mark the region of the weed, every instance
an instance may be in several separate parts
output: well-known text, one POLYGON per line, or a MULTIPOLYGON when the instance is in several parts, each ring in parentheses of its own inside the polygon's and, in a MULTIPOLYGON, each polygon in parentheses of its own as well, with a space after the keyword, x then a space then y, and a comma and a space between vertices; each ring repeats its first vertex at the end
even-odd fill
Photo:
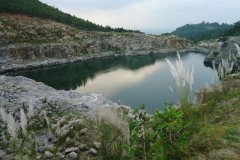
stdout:
POLYGON ((149 115, 141 109, 136 112, 135 113, 129 125, 131 136, 130 134, 129 154, 137 159, 178 159, 184 155, 182 144, 187 138, 188 133, 186 129, 187 125, 184 122, 183 113, 177 109, 171 106, 167 105, 163 111, 156 111, 153 115, 149 115))
POLYGON ((191 70, 189 67, 185 66, 184 65, 182 61, 179 53, 177 53, 177 58, 175 63, 175 67, 167 58, 166 60, 169 66, 170 66, 170 70, 173 77, 176 81, 176 85, 178 89, 178 93, 180 106, 185 116, 189 116, 189 111, 190 113, 191 108, 189 104, 191 104, 192 86, 194 82, 193 73, 194 75, 194 69, 193 65, 191 70))

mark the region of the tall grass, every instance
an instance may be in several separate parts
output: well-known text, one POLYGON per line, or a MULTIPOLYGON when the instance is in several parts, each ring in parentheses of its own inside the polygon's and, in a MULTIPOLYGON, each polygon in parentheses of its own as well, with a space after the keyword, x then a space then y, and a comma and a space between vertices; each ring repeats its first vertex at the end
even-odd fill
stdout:
POLYGON ((2 121, 6 123, 7 123, 8 116, 4 108, 1 107, 0 110, 0 114, 2 118, 2 121))
POLYGON ((10 114, 9 112, 8 116, 7 125, 7 129, 12 138, 15 138, 17 135, 18 129, 19 131, 19 126, 16 122, 11 112, 10 114))
POLYGON ((26 134, 27 133, 26 129, 27 125, 27 117, 22 108, 20 108, 20 118, 21 122, 20 120, 20 125, 22 129, 23 134, 26 134))
MULTIPOLYGON (((33 105, 29 105, 28 111, 26 115, 21 107, 20 110, 20 123, 16 123, 18 122, 14 119, 14 117, 11 112, 8 115, 6 112, 4 108, 2 106, 0 109, 0 113, 2 121, 7 125, 7 130, 10 136, 14 139, 17 137, 19 129, 21 128, 24 135, 25 134, 27 133, 26 127, 27 129, 28 120, 30 120, 30 118, 34 116, 34 112, 33 105)), ((31 101, 30 103, 32 104, 31 101)))
POLYGON ((128 142, 129 138, 129 132, 127 116, 128 109, 124 107, 118 107, 112 106, 108 107, 104 106, 100 106, 88 112, 88 116, 96 122, 98 131, 100 136, 99 137, 99 141, 101 144, 100 152, 101 158, 105 160, 110 159, 125 159, 126 154, 125 153, 126 151, 124 147, 122 147, 129 143, 128 142))
POLYGON ((184 65, 182 61, 179 53, 177 53, 177 58, 175 62, 175 67, 166 57, 166 60, 170 68, 170 71, 172 75, 176 82, 178 97, 179 95, 179 103, 180 107, 189 106, 187 105, 191 104, 192 98, 191 99, 192 91, 192 86, 194 82, 194 76, 193 78, 194 72, 194 67, 192 66, 191 70, 190 67, 184 65))

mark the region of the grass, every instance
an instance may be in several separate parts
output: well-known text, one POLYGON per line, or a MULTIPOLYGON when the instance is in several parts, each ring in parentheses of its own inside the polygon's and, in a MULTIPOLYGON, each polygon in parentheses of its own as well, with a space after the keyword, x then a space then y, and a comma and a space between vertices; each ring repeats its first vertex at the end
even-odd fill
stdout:
MULTIPOLYGON (((168 105, 163 111, 157 111, 152 116, 140 110, 134 114, 129 122, 126 117, 128 110, 125 108, 100 107, 90 113, 89 117, 82 116, 82 113, 70 111, 62 112, 52 105, 45 111, 53 111, 48 116, 51 126, 50 130, 53 134, 55 138, 53 147, 48 148, 56 157, 56 159, 61 158, 56 155, 59 151, 59 147, 65 149, 69 147, 77 146, 81 143, 87 145, 86 151, 77 151, 77 154, 90 159, 127 159, 174 159, 208 159, 212 160, 225 159, 237 160, 240 156, 240 86, 240 80, 228 78, 222 84, 222 91, 216 87, 212 87, 216 90, 211 90, 211 96, 209 96, 208 90, 203 90, 203 99, 202 103, 194 106, 188 105, 190 112, 186 118, 182 110, 168 105), (88 150, 93 147, 93 141, 100 142, 101 146, 96 156, 88 155, 88 150), (57 134, 57 125, 62 128, 67 125, 69 129, 64 135, 57 134), (130 130, 130 138, 126 135, 128 126, 130 130), (80 130, 87 128, 86 134, 82 134, 80 130), (95 118, 89 119, 90 115, 95 118)), ((45 134, 49 132, 49 128, 45 120, 40 114, 36 114, 29 123, 26 135, 20 133, 17 139, 10 144, 4 143, 0 144, 0 149, 11 148, 18 158, 26 156, 34 160, 40 154, 34 150, 34 138, 36 134, 45 134)))
MULTIPOLYGON (((237 160, 240 155, 239 151, 240 149, 240 88, 232 87, 230 82, 223 82, 224 94, 219 94, 217 90, 211 93, 213 98, 205 98, 202 103, 195 106, 189 105, 191 111, 187 117, 185 117, 182 110, 172 107, 168 105, 164 111, 157 111, 152 116, 142 111, 134 113, 135 119, 131 119, 129 124, 126 118, 127 110, 123 108, 114 109, 110 107, 95 110, 91 113, 96 119, 90 119, 84 116, 79 112, 61 112, 52 106, 48 109, 53 111, 48 117, 52 127, 50 129, 55 138, 54 142, 54 146, 47 149, 54 154, 56 159, 61 158, 56 155, 60 148, 66 148, 75 146, 79 144, 86 144, 88 147, 83 151, 77 151, 77 154, 93 159, 127 159, 200 159, 211 159, 215 160, 222 159, 228 159, 237 160), (87 152, 93 145, 93 141, 101 142, 101 147, 98 151, 98 156, 89 156, 87 152), (68 125, 70 129, 63 135, 57 134, 57 123, 61 129, 68 125), (87 127, 87 133, 83 135, 80 131, 87 127), (130 140, 127 133, 128 124, 130 128, 130 140)), ((1 149, 8 148, 12 148, 17 157, 28 157, 33 160, 37 156, 42 156, 34 149, 34 138, 36 134, 44 134, 49 133, 49 128, 43 117, 37 113, 32 119, 28 125, 26 135, 20 133, 17 138, 10 144, 1 142, 1 149)), ((209 93, 204 91, 203 95, 209 97, 209 93)))
POLYGON ((233 79, 227 79, 222 84, 222 90, 220 90, 216 87, 209 93, 207 89, 202 93, 204 98, 200 104, 193 106, 189 104, 189 112, 188 116, 184 116, 182 109, 163 111, 159 111, 159 116, 155 117, 150 114, 150 118, 140 121, 136 119, 133 121, 135 124, 135 129, 131 131, 131 137, 133 141, 130 146, 137 154, 134 156, 143 157, 139 159, 143 159, 149 155, 151 159, 159 159, 158 155, 162 155, 160 159, 211 159, 209 160, 227 159, 238 160, 240 156, 240 111, 240 86, 239 88, 240 81, 233 79), (144 146, 141 142, 141 135, 140 131, 144 123, 144 128, 148 128, 148 133, 155 135, 159 135, 159 137, 151 137, 151 135, 145 134, 145 141, 147 145, 150 138, 150 149, 144 151, 144 146), (158 124, 157 127, 153 127, 153 124, 158 124), (175 117, 175 120, 169 117, 175 117), (151 138, 154 138, 152 142, 151 138), (165 144, 164 141, 168 141, 165 144), (148 154, 144 154, 145 151, 148 154))
MULTIPOLYGON (((240 134, 240 120, 239 116, 240 110, 240 106, 239 108, 240 102, 239 98, 240 92, 240 88, 232 92, 230 87, 227 91, 223 94, 225 95, 221 95, 217 92, 213 99, 209 100, 207 99, 200 105, 193 107, 194 113, 190 119, 191 120, 198 121, 199 131, 195 133, 192 137, 194 141, 194 148, 195 148, 194 152, 196 157, 199 155, 205 155, 208 159, 226 158, 225 155, 220 152, 222 148, 223 149, 234 150, 234 154, 240 155, 240 153, 235 151, 237 149, 233 146, 240 146, 240 140, 239 142, 240 134), (215 153, 215 157, 210 153, 214 151, 215 153)), ((233 154, 228 156, 232 159, 237 159, 236 157, 234 158, 233 154)), ((227 85, 227 82, 222 84, 227 85)))

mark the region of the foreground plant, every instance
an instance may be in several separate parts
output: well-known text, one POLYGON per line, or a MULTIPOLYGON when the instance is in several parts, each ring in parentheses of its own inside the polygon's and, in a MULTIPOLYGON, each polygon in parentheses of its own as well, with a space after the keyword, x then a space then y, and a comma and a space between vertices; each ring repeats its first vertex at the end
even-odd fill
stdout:
POLYGON ((193 78, 194 72, 194 67, 192 66, 191 70, 190 67, 184 65, 182 61, 179 53, 177 53, 177 58, 175 62, 175 67, 166 57, 166 60, 170 68, 170 71, 172 75, 176 82, 177 90, 179 98, 179 102, 180 106, 184 113, 188 113, 187 108, 191 103, 192 99, 191 100, 192 90, 192 86, 194 82, 194 76, 193 78))
POLYGON ((130 122, 129 126, 131 135, 130 134, 129 155, 138 159, 145 159, 143 160, 152 159, 162 159, 160 160, 169 159, 180 159, 183 154, 182 144, 187 138, 187 132, 185 132, 185 124, 183 118, 183 113, 179 110, 171 106, 167 105, 163 111, 157 111, 152 115, 147 114, 146 112, 141 109, 136 111, 130 122))
POLYGON ((101 146, 99 152, 101 156, 99 157, 104 160, 113 159, 111 160, 118 159, 126 159, 126 153, 125 155, 126 150, 124 146, 128 143, 129 137, 129 131, 127 117, 128 109, 123 107, 109 107, 101 106, 96 108, 89 112, 88 111, 88 116, 95 121, 99 135, 99 137, 98 141, 100 142, 101 146))
POLYGON ((23 109, 21 107, 20 110, 20 123, 17 123, 17 122, 14 117, 12 113, 7 114, 4 108, 2 106, 0 109, 0 113, 2 121, 7 125, 7 130, 10 136, 14 139, 18 136, 18 132, 20 129, 21 128, 23 134, 25 135, 27 131, 26 130, 28 122, 34 115, 33 105, 29 106, 27 115, 25 114, 23 109), (28 119, 27 117, 28 114, 28 119))

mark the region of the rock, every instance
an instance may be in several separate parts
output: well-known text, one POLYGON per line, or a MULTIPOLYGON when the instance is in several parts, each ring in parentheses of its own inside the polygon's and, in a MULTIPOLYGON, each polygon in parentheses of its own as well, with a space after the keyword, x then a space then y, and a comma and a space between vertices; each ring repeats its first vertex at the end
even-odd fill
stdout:
POLYGON ((86 134, 88 129, 86 128, 84 128, 80 130, 80 134, 82 135, 86 134))
POLYGON ((87 145, 85 144, 79 144, 78 147, 80 150, 87 150, 87 145))
POLYGON ((161 36, 147 35, 140 33, 123 33, 120 35, 117 33, 111 33, 93 32, 81 31, 73 27, 68 26, 52 21, 46 21, 41 19, 33 18, 29 22, 28 17, 22 15, 17 18, 10 15, 5 15, 0 17, 0 22, 3 21, 2 18, 10 19, 14 24, 14 28, 18 28, 18 34, 14 31, 6 28, 12 28, 12 23, 7 23, 1 26, 0 29, 3 30, 0 34, 0 62, 2 65, 0 68, 0 72, 20 69, 53 65, 62 63, 71 62, 92 58, 105 57, 103 56, 123 55, 127 53, 130 55, 147 54, 145 53, 152 54, 157 52, 149 52, 154 50, 159 51, 159 49, 167 49, 171 48, 176 51, 191 46, 190 42, 184 39, 174 36, 161 36), (28 43, 32 41, 36 42, 36 44, 28 43), (55 24, 52 26, 48 24, 55 24), (59 35, 55 33, 57 33, 62 33, 59 35))
POLYGON ((6 152, 2 150, 0 150, 0 158, 4 158, 4 157, 6 154, 6 152))
POLYGON ((38 151, 36 152, 43 153, 45 150, 46 149, 42 146, 37 146, 36 150, 38 151))
POLYGON ((47 158, 52 158, 54 155, 50 152, 49 151, 45 151, 44 156, 47 158))
POLYGON ((97 150, 96 150, 93 148, 92 148, 89 150, 89 154, 93 155, 97 155, 97 150))
POLYGON ((0 128, 5 128, 6 126, 5 122, 4 124, 3 122, 1 125, 0 123, 0 128))
POLYGON ((205 66, 209 67, 213 67, 213 63, 214 59, 213 57, 207 57, 203 60, 205 61, 203 62, 205 66))
MULTIPOLYGON (((65 111, 69 110, 82 111, 89 111, 99 106, 107 106, 118 107, 118 104, 111 101, 106 98, 101 94, 93 93, 81 93, 73 91, 56 90, 42 83, 39 83, 31 79, 19 76, 20 77, 0 76, 0 84, 2 92, 4 92, 4 96, 0 96, 1 104, 10 110, 8 111, 16 111, 16 115, 22 106, 23 99, 27 104, 31 99, 33 104, 35 111, 44 109, 48 107, 42 97, 47 97, 47 101, 50 101, 55 104, 58 104, 59 108, 58 111, 65 111), (21 91, 16 93, 13 88, 14 84, 16 86, 14 88, 21 88, 21 91), (88 108, 83 108, 84 105, 88 106, 88 108), (9 98, 11 98, 11 102, 9 102, 9 98), (6 92, 8 96, 6 96, 6 92)), ((48 138, 49 143, 53 143, 54 137, 44 135, 40 135, 39 140, 39 145, 44 139, 48 138)), ((61 129, 60 135, 65 134, 69 131, 71 126, 66 126, 65 131, 63 126, 61 129)), ((83 128, 79 133, 83 134, 87 133, 87 128, 83 128)), ((73 124, 77 123, 81 123, 81 121, 73 121, 73 124)))
POLYGON ((67 156, 69 160, 76 160, 77 158, 77 153, 76 152, 72 152, 67 155, 67 156))
POLYGON ((232 57, 236 57, 237 52, 238 52, 235 44, 240 44, 240 37, 238 36, 236 37, 228 37, 224 43, 219 43, 217 46, 219 47, 214 47, 218 49, 214 49, 210 47, 211 50, 213 50, 213 52, 218 53, 217 55, 213 56, 210 54, 205 58, 204 63, 210 65, 213 61, 216 66, 218 66, 222 61, 222 59, 228 59, 229 63, 235 63, 235 66, 238 66, 237 62, 236 64, 236 59, 232 57))
POLYGON ((99 142, 94 141, 93 144, 96 149, 100 149, 101 145, 101 143, 99 142))
POLYGON ((65 142, 67 143, 71 141, 71 138, 69 137, 67 137, 65 142))
POLYGON ((67 148, 65 151, 66 154, 74 151, 78 151, 78 147, 70 147, 72 148, 67 148))

